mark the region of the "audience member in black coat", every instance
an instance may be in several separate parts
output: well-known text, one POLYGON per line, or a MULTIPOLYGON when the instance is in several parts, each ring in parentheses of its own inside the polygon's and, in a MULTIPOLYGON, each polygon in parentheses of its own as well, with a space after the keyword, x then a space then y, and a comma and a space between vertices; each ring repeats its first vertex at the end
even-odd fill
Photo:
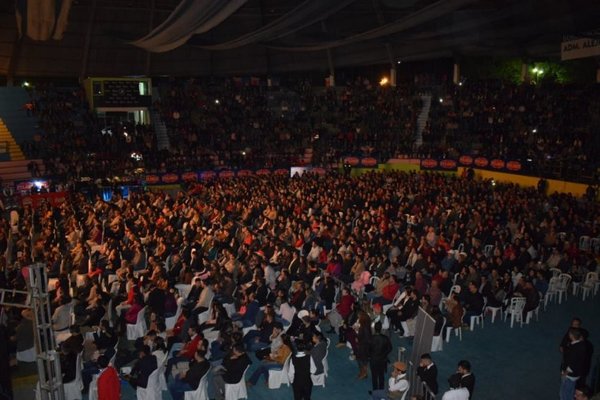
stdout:
POLYGON ((157 287, 154 287, 148 294, 146 304, 150 309, 153 312, 159 317, 163 317, 165 313, 166 294, 164 290, 157 287))
POLYGON ((251 361, 245 351, 243 344, 237 343, 232 348, 230 353, 223 360, 222 365, 213 371, 213 377, 215 388, 215 398, 218 400, 224 400, 225 383, 232 384, 240 382, 246 369, 251 363, 251 361))
MULTIPOLYGON (((0 369, 6 371, 10 371, 10 363, 9 348, 10 342, 8 329, 4 324, 0 324, 0 369)), ((4 397, 0 396, 0 399, 4 400, 8 400, 13 399, 13 395, 11 375, 10 373, 0 374, 0 392, 4 394, 4 397)))
POLYGON ((170 381, 168 385, 168 389, 173 400, 183 400, 185 391, 193 391, 197 389, 201 380, 208 372, 210 368, 210 364, 206 359, 206 350, 202 349, 198 349, 195 355, 189 366, 189 370, 186 372, 177 376, 174 380, 170 381))
POLYGON ((471 365, 469 361, 465 360, 461 360, 458 364, 457 372, 461 375, 460 383, 461 387, 467 388, 469 392, 469 398, 473 398, 473 395, 475 383, 475 376, 471 372, 471 365))
POLYGON ((388 356, 392 349, 392 345, 390 339, 385 335, 381 334, 382 326, 381 322, 379 321, 375 323, 374 328, 375 333, 370 340, 368 354, 369 352, 369 360, 372 378, 372 390, 382 390, 385 386, 385 373, 387 369, 388 360, 388 356))
POLYGON ((61 345, 60 361, 62 376, 62 382, 67 383, 72 382, 76 378, 77 364, 77 359, 78 353, 74 350, 69 343, 63 342, 61 345))
POLYGON ((419 305, 418 295, 417 291, 411 288, 407 288, 406 290, 408 298, 404 300, 404 303, 399 306, 397 310, 388 310, 388 315, 390 319, 391 323, 402 336, 404 334, 404 330, 401 323, 414 318, 417 314, 419 305))
MULTIPOLYGON (((563 357, 563 362, 561 366, 561 371, 564 378, 561 387, 561 395, 563 392, 563 388, 570 380, 572 383, 573 394, 574 394, 575 382, 580 380, 588 371, 588 347, 584 338, 581 332, 578 328, 571 328, 569 331, 569 335, 570 343, 564 348, 563 357)), ((583 384, 586 382, 580 382, 583 384)))
POLYGON ((298 340, 296 343, 297 352, 291 358, 289 373, 289 377, 293 388, 294 400, 310 400, 313 385, 311 375, 317 370, 308 352, 309 344, 302 340, 298 340))
POLYGON ((430 354, 423 354, 420 359, 419 366, 417 370, 417 374, 421 380, 421 381, 426 383, 429 388, 434 394, 438 394, 438 389, 437 376, 438 372, 437 367, 433 362, 430 354))
POLYGON ((113 348, 117 344, 118 338, 115 332, 114 328, 112 328, 107 320, 101 320, 99 328, 99 332, 93 334, 96 347, 101 352, 109 348, 113 348))
POLYGON ((157 358, 153 355, 149 346, 143 346, 139 353, 139 358, 133 367, 130 375, 129 380, 130 384, 135 388, 139 387, 146 388, 150 374, 157 368, 157 358))
POLYGON ((471 316, 476 316, 480 315, 483 311, 484 305, 484 299, 481 293, 478 292, 478 287, 474 282, 470 282, 468 286, 468 293, 465 294, 464 299, 465 314, 464 321, 468 322, 471 316))
POLYGON ((77 354, 81 352, 83 349, 84 338, 82 334, 78 325, 71 325, 70 330, 71 336, 65 340, 66 345, 74 352, 77 354))
POLYGON ((197 303, 203 288, 202 287, 200 278, 196 278, 184 303, 184 304, 192 309, 196 304, 197 303))
POLYGON ((570 344, 569 332, 571 328, 575 328, 579 329, 584 339, 587 340, 589 336, 589 332, 582 327, 582 322, 580 318, 575 317, 572 320, 570 325, 562 339, 560 345, 560 352, 564 354, 564 349, 570 344))

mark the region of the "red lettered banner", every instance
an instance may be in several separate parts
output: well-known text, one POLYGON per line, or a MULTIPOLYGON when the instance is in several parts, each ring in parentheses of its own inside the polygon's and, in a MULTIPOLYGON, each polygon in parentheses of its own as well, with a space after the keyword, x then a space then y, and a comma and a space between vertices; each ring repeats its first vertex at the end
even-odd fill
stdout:
POLYGON ((518 161, 510 161, 506 163, 506 168, 511 171, 516 172, 521 170, 522 168, 522 164, 518 161))
POLYGON ((427 159, 423 159, 421 162, 421 167, 423 168, 430 169, 437 168, 438 166, 438 161, 434 159, 429 158, 427 159))
POLYGON ((29 205, 35 208, 39 207, 43 202, 48 202, 51 206, 55 207, 66 201, 67 196, 69 192, 53 192, 49 193, 42 193, 38 194, 21 196, 20 201, 22 206, 29 205))
POLYGON ((476 159, 475 157, 474 164, 478 167, 487 167, 489 164, 489 162, 487 158, 483 157, 477 157, 476 159))
POLYGON ((377 165, 377 161, 375 158, 371 157, 365 157, 360 160, 361 165, 367 167, 374 167, 377 165))
POLYGON ((447 170, 455 170, 457 167, 457 162, 454 160, 449 159, 445 159, 440 161, 440 167, 447 170))
POLYGON ((472 157, 467 155, 464 155, 459 158, 459 163, 462 165, 468 166, 473 164, 473 160, 474 161, 472 157))

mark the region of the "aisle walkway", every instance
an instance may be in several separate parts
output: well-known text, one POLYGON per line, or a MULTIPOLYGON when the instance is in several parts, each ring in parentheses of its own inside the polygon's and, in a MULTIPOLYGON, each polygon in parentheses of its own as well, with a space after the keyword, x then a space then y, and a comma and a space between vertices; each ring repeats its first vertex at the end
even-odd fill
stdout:
MULTIPOLYGON (((560 356, 558 345, 573 316, 580 316, 589 332, 598 356, 600 348, 600 294, 592 300, 583 301, 571 297, 561 305, 555 304, 549 305, 547 312, 540 311, 540 321, 511 329, 508 323, 501 321, 497 318, 495 324, 491 324, 487 317, 484 329, 476 327, 474 332, 464 331, 462 342, 453 336, 449 344, 444 343, 444 351, 433 353, 433 357, 439 368, 440 391, 448 388, 446 379, 455 370, 457 362, 463 358, 470 360, 477 380, 474 399, 487 400, 497 400, 516 399, 522 400, 557 399, 560 380, 559 376, 560 356)), ((334 400, 367 399, 370 386, 370 377, 362 381, 354 380, 357 373, 356 362, 348 360, 349 350, 335 348, 332 341, 329 356, 331 372, 325 389, 319 387, 313 390, 313 400, 334 400)), ((291 389, 286 387, 276 390, 270 390, 261 384, 249 390, 250 399, 275 400, 292 397, 291 389)), ((407 339, 393 339, 395 348, 392 356, 398 355, 396 350, 399 345, 407 347, 410 352, 410 344, 407 339)))

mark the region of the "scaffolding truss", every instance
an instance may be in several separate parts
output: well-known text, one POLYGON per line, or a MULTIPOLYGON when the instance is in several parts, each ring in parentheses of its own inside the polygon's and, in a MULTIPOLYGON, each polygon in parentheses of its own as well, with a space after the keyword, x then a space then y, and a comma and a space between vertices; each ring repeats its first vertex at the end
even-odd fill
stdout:
POLYGON ((33 315, 34 337, 34 342, 39 379, 36 398, 40 400, 64 400, 64 394, 59 354, 57 353, 54 333, 52 329, 52 322, 49 296, 47 290, 47 277, 45 265, 38 263, 27 267, 27 285, 28 291, 24 291, 5 289, 0 289, 0 306, 30 309, 33 315), (16 301, 16 297, 25 297, 24 301, 16 301))

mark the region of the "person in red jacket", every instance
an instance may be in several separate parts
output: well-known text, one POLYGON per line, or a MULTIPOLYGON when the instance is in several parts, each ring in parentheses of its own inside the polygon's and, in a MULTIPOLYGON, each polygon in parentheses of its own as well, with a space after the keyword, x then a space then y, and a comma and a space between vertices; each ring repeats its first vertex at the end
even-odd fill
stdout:
POLYGON ((342 295, 339 302, 334 310, 331 311, 327 316, 331 326, 329 333, 333 330, 336 334, 339 333, 339 329, 343 324, 352 311, 352 307, 355 299, 354 298, 346 287, 342 287, 342 295))
POLYGON ((401 287, 396 276, 395 275, 390 278, 390 283, 383 287, 381 291, 382 295, 377 297, 373 299, 373 304, 387 305, 392 303, 398 291, 401 287))
POLYGON ((109 361, 107 357, 101 356, 96 360, 100 370, 99 376, 97 382, 98 400, 113 400, 120 399, 121 391, 120 379, 117 372, 113 366, 109 365, 109 361))
POLYGON ((204 337, 200 330, 198 326, 192 326, 188 328, 188 333, 190 340, 186 342, 176 356, 169 359, 166 369, 165 373, 168 380, 171 373, 173 366, 180 362, 188 362, 193 359, 201 341, 205 338, 204 337))

